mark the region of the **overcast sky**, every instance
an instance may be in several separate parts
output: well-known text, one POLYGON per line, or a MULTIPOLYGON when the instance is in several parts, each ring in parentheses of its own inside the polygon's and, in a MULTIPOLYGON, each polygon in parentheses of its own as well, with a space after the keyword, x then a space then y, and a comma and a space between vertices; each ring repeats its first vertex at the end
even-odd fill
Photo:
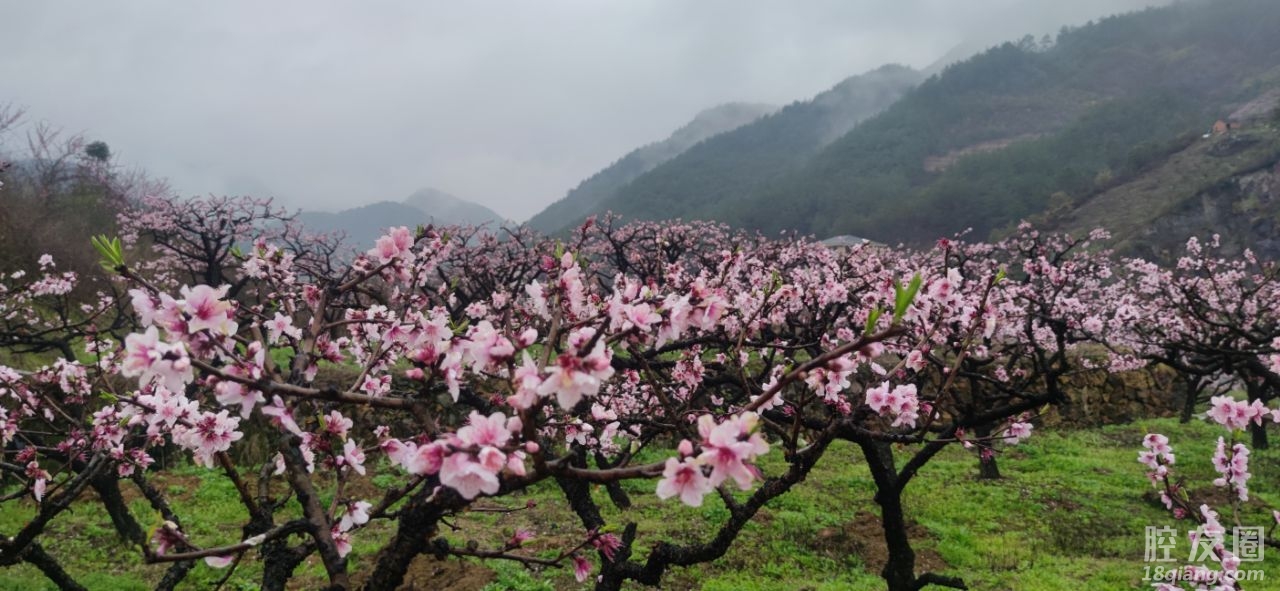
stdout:
POLYGON ((183 194, 230 193, 274 196, 288 206, 331 210, 386 199, 399 199, 426 185, 484 204, 513 219, 524 220, 593 173, 637 146, 662 139, 704 108, 732 100, 783 104, 810 97, 848 76, 891 62, 923 68, 959 44, 1054 32, 1061 26, 1154 4, 1160 0, 1038 0, 604 1, 423 2, 101 1, 57 2, 10 0, 0 5, 0 102, 25 106, 30 120, 43 120, 109 143, 122 161, 166 178, 183 194))

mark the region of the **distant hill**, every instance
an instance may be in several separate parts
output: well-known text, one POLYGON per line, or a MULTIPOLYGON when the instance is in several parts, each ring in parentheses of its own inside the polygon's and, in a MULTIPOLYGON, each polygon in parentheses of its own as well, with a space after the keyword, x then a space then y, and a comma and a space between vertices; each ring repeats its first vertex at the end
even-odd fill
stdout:
POLYGON ((404 199, 404 203, 414 207, 428 214, 434 223, 447 225, 462 224, 472 225, 504 223, 504 218, 489 208, 463 199, 433 188, 422 188, 404 199))
POLYGON ((886 243, 927 242, 971 227, 979 239, 1006 231, 1021 219, 1044 214, 1049 208, 1074 208, 1117 186, 1141 178, 1184 149, 1215 122, 1249 106, 1280 85, 1280 3, 1273 0, 1199 0, 1117 16, 1061 32, 1050 44, 1027 39, 994 47, 896 94, 872 81, 876 77, 908 82, 915 73, 901 69, 881 70, 841 83, 850 89, 880 87, 885 91, 854 94, 869 112, 861 123, 832 122, 819 99, 792 105, 753 124, 710 139, 632 181, 596 208, 642 219, 705 218, 769 232, 786 229, 826 236, 851 234, 886 243))
POLYGON ((570 225, 576 224, 587 215, 609 210, 636 218, 693 217, 718 218, 718 209, 773 182, 796 169, 826 145, 842 136, 860 122, 888 107, 923 78, 917 71, 901 66, 885 66, 876 70, 847 79, 810 100, 791 104, 754 122, 710 138, 634 179, 592 209, 580 209, 570 225))
POLYGON ((542 233, 553 233, 578 218, 582 212, 592 209, 605 199, 612 196, 618 189, 638 176, 675 157, 705 139, 752 122, 776 109, 769 105, 745 103, 729 103, 704 110, 666 139, 634 150, 581 183, 562 198, 529 220, 526 225, 542 233))
POLYGON ((309 211, 300 212, 296 220, 307 230, 318 233, 342 232, 346 234, 346 243, 354 248, 363 249, 370 247, 389 227, 402 226, 414 227, 418 225, 460 225, 501 224, 505 221, 495 212, 485 207, 432 188, 425 188, 417 191, 401 202, 383 201, 334 213, 309 211))
POLYGON ((298 214, 297 221, 308 231, 318 233, 345 233, 345 244, 360 250, 369 248, 378 237, 384 234, 387 228, 398 226, 414 226, 427 223, 428 217, 424 212, 415 207, 400 203, 388 201, 384 201, 337 212, 323 212, 305 211, 298 214))

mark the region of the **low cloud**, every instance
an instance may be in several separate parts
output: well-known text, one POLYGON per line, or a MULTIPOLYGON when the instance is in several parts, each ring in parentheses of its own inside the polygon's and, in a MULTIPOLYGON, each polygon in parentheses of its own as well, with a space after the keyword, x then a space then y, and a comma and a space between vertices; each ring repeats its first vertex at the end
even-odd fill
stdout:
POLYGON ((957 45, 1053 33, 1060 27, 1159 2, 1140 0, 973 0, 762 2, 702 1, 381 2, 377 3, 257 2, 180 3, 159 1, 118 3, 17 2, 4 8, 0 31, 0 101, 26 106, 30 115, 107 142, 124 161, 166 177, 183 193, 247 193, 271 195, 294 208, 333 209, 399 197, 428 185, 468 198, 515 219, 526 219, 587 176, 639 145, 661 139, 702 109, 731 100, 783 104, 811 96, 846 77, 892 61, 922 68, 957 45))

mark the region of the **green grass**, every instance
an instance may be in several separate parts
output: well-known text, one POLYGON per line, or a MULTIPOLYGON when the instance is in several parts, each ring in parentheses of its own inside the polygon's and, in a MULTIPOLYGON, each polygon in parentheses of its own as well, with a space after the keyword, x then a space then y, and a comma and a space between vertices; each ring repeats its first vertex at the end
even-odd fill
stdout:
MULTIPOLYGON (((919 567, 962 578, 975 590, 1069 591, 1143 589, 1144 527, 1168 525, 1183 530, 1188 522, 1177 522, 1151 497, 1142 466, 1135 461, 1143 434, 1153 430, 1169 435, 1178 454, 1177 470, 1196 492, 1209 492, 1214 474, 1209 459, 1220 429, 1202 422, 1185 425, 1165 419, 1087 430, 1041 433, 999 457, 1002 481, 977 481, 975 456, 958 447, 942 452, 907 489, 906 500, 919 567)), ((883 589, 879 577, 866 566, 882 549, 871 480, 854 446, 833 445, 817 470, 790 493, 768 505, 747 527, 727 555, 715 563, 669 570, 663 588, 735 591, 883 589)), ((145 589, 154 584, 164 567, 143 565, 138 553, 117 538, 104 514, 89 502, 55 521, 44 546, 90 589, 145 589)), ((469 512, 451 520, 461 529, 447 534, 456 546, 474 540, 483 548, 497 546, 518 527, 534 531, 527 552, 548 557, 582 539, 578 521, 558 501, 558 490, 549 483, 509 498, 480 501, 482 506, 522 507, 531 499, 537 507, 508 514, 469 512)), ((639 555, 657 541, 692 542, 705 539, 729 514, 713 495, 699 509, 657 500, 648 481, 624 484, 634 503, 626 512, 612 507, 602 489, 594 493, 613 529, 631 520, 639 524, 639 555)), ((156 480, 191 523, 188 534, 199 543, 211 545, 235 540, 244 514, 233 489, 213 472, 186 466, 156 480)), ((471 573, 469 589, 533 591, 582 588, 564 568, 532 572, 514 563, 457 565, 422 557, 421 575, 444 564, 471 573)), ((1270 506, 1280 506, 1280 450, 1262 450, 1252 455, 1254 499, 1243 508, 1242 523, 1269 524, 1270 506)), ((382 523, 357 535, 351 564, 357 580, 369 569, 380 542, 391 530, 382 523)), ((0 590, 52 589, 39 572, 27 565, 0 570, 0 590)), ((11 532, 29 518, 34 508, 28 503, 8 503, 0 513, 0 531, 11 532)), ((262 567, 249 555, 225 589, 252 589, 262 567)), ((201 564, 191 573, 186 589, 206 589, 224 573, 201 564)), ((314 558, 300 569, 299 589, 322 583, 324 572, 314 558)), ((1272 551, 1265 562, 1244 565, 1280 577, 1280 552, 1272 551)), ((371 495, 395 480, 386 473, 373 476, 362 490, 371 495)), ((768 474, 783 469, 780 453, 765 455, 761 467, 768 474)), ((133 499, 133 508, 144 524, 155 517, 142 500, 133 499)), ((1248 590, 1280 588, 1280 584, 1266 581, 1249 585, 1248 590)), ((1220 506, 1224 523, 1231 524, 1230 507, 1220 506)), ((1190 550, 1184 541, 1178 548, 1184 555, 1190 550)))

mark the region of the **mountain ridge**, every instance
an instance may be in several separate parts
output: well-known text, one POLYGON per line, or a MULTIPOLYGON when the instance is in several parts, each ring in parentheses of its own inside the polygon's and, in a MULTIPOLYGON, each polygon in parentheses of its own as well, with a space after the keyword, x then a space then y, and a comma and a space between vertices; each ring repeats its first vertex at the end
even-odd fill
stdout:
POLYGON ((390 227, 426 225, 478 225, 487 224, 498 225, 507 223, 500 215, 488 208, 431 187, 425 187, 416 191, 400 201, 380 201, 336 212, 300 211, 296 220, 309 231, 317 233, 344 232, 346 244, 358 249, 368 247, 390 227))
POLYGON ((525 223, 531 228, 544 233, 554 233, 577 216, 579 211, 592 208, 638 176, 658 166, 710 137, 738 128, 774 111, 776 107, 771 105, 735 102, 722 104, 701 111, 690 121, 673 132, 665 139, 635 149, 581 182, 563 197, 545 208, 525 223))
POLYGON ((972 228, 978 239, 1000 234, 1021 220, 1044 212, 1054 201, 1080 202, 1106 186, 1140 176, 1192 136, 1280 84, 1280 3, 1258 0, 1221 0, 1182 3, 1105 18, 1081 27, 1064 28, 1050 45, 1029 39, 1005 43, 944 68, 829 143, 793 141, 807 130, 777 123, 790 112, 814 102, 797 102, 759 121, 708 140, 631 181, 614 196, 580 217, 611 211, 630 219, 712 219, 766 232, 793 230, 821 237, 848 233, 887 243, 922 243, 972 228), (771 134, 757 133, 772 124, 771 134))
POLYGON ((697 208, 682 207, 681 201, 695 199, 728 199, 769 182, 798 166, 804 159, 864 120, 890 105, 923 78, 920 73, 905 66, 889 64, 845 79, 811 99, 794 102, 751 123, 706 139, 671 159, 638 176, 621 187, 593 210, 581 213, 568 226, 574 225, 589 215, 607 210, 633 218, 678 217, 646 215, 645 204, 652 202, 654 212, 681 211, 688 217, 700 217, 697 208), (685 181, 696 180, 698 185, 690 188, 685 181))

